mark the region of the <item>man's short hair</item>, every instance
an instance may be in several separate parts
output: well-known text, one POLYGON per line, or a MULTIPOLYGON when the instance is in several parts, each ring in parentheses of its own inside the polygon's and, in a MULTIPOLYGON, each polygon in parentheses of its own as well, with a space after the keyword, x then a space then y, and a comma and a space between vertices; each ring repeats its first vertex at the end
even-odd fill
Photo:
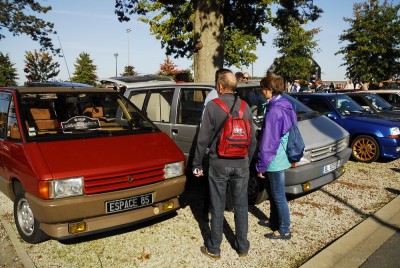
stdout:
POLYGON ((235 91, 237 87, 237 82, 238 82, 236 78, 233 74, 232 72, 224 72, 219 78, 217 82, 217 84, 224 88, 225 89, 232 92, 232 93, 235 92, 235 91))
POLYGON ((220 76, 226 73, 232 73, 232 71, 228 69, 224 68, 220 68, 222 69, 218 69, 215 74, 215 83, 217 83, 220 76))

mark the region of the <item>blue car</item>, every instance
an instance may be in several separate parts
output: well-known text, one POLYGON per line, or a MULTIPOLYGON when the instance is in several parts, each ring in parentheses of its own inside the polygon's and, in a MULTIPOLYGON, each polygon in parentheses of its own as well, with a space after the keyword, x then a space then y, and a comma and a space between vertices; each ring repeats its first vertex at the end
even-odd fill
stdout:
POLYGON ((373 114, 364 110, 362 107, 345 94, 329 93, 295 93, 290 95, 297 99, 310 108, 323 114, 347 130, 350 134, 350 147, 352 150, 352 156, 356 161, 369 163, 375 161, 379 158, 385 158, 396 159, 400 157, 400 119, 381 115, 379 113, 373 114))

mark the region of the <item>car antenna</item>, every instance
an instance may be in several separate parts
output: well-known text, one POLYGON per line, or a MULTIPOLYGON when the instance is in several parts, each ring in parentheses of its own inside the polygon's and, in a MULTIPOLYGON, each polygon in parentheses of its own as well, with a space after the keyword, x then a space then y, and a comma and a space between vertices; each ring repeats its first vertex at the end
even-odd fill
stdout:
POLYGON ((63 56, 66 66, 66 67, 68 74, 72 89, 73 88, 74 88, 72 80, 70 74, 68 66, 66 59, 65 54, 63 50, 59 36, 58 37, 57 35, 58 39, 62 53, 62 58, 63 56))

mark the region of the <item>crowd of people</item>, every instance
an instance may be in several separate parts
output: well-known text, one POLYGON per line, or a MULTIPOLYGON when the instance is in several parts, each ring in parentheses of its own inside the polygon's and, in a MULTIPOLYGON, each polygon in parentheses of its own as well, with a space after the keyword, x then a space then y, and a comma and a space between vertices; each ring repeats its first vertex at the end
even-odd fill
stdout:
POLYGON ((325 82, 319 79, 314 82, 303 82, 299 80, 296 80, 292 83, 287 83, 286 90, 288 92, 332 92, 336 90, 353 90, 357 91, 361 90, 378 89, 400 89, 400 78, 396 79, 397 80, 389 79, 386 81, 377 82, 363 81, 359 81, 355 83, 351 80, 347 80, 343 83, 325 82))
MULTIPOLYGON (((200 249, 202 253, 212 259, 216 260, 220 258, 223 232, 225 204, 227 197, 231 195, 235 222, 235 249, 240 257, 246 257, 250 248, 250 243, 247 238, 248 232, 248 197, 249 167, 257 146, 254 127, 252 123, 253 118, 251 110, 247 103, 241 101, 239 96, 234 95, 238 82, 246 82, 249 78, 248 73, 236 74, 227 69, 221 69, 216 72, 215 79, 215 94, 208 94, 198 135, 196 148, 192 166, 194 176, 201 178, 208 171, 208 180, 209 202, 207 202, 211 216, 209 237, 205 239, 204 244, 200 249), (220 136, 221 126, 226 122, 227 114, 219 105, 221 101, 230 109, 229 114, 241 114, 241 119, 249 121, 251 125, 248 148, 244 157, 231 158, 220 154, 217 136, 220 136), (208 169, 203 161, 206 155, 208 159, 208 169), (243 113, 243 104, 245 108, 243 113)), ((256 169, 260 179, 266 179, 267 191, 271 193, 270 200, 270 212, 269 222, 264 222, 260 225, 268 225, 272 232, 265 234, 265 238, 287 240, 291 238, 289 206, 285 194, 285 170, 291 167, 286 154, 286 150, 288 138, 288 132, 292 125, 297 123, 296 113, 288 99, 281 97, 285 90, 285 85, 283 77, 270 73, 260 81, 261 91, 267 102, 267 111, 264 117, 264 125, 258 150, 256 169)))

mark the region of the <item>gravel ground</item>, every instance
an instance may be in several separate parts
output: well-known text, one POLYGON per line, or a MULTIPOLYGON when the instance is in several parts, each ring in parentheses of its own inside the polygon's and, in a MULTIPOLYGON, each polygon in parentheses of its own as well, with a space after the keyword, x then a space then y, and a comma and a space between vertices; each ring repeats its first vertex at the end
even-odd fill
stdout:
MULTIPOLYGON (((37 245, 21 243, 37 267, 190 267, 298 267, 319 251, 386 204, 400 193, 400 159, 393 161, 366 164, 349 161, 346 165, 347 172, 336 181, 318 190, 301 197, 289 201, 293 237, 290 241, 272 241, 264 238, 265 233, 270 232, 269 228, 258 225, 259 220, 266 219, 269 214, 267 203, 249 207, 249 239, 251 246, 248 257, 239 259, 233 247, 234 233, 234 224, 233 213, 225 212, 225 220, 224 237, 221 248, 221 259, 217 261, 211 260, 200 253, 200 248, 209 231, 209 226, 202 216, 202 210, 204 198, 203 183, 198 180, 190 179, 187 190, 181 198, 182 208, 169 217, 151 221, 146 223, 91 236, 65 241, 50 240, 37 245)), ((12 202, 0 193, 0 214, 2 221, 10 222, 15 230, 12 214, 12 202)), ((6 234, 0 229, 0 238, 2 242, 7 240, 6 234)), ((13 267, 20 267, 16 258, 16 263, 13 267)), ((2 264, 2 255, 0 255, 0 268, 2 264)))

